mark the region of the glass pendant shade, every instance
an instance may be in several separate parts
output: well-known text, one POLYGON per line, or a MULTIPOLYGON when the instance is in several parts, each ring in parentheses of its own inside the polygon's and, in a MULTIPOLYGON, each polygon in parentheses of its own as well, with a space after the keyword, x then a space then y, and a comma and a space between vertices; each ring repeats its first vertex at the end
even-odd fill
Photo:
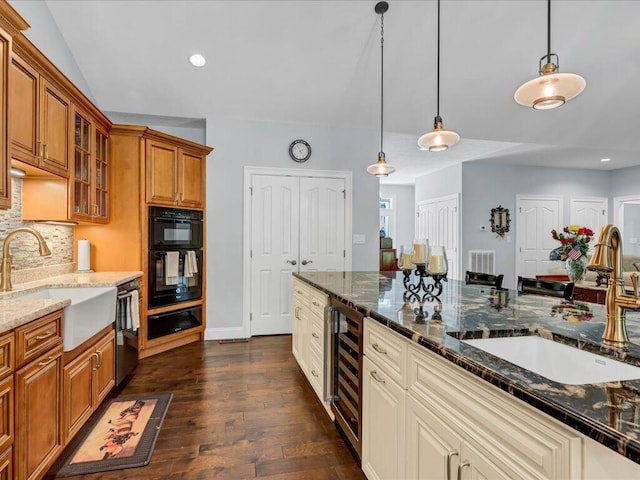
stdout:
POLYGON ((426 150, 434 152, 444 151, 456 144, 460 140, 460 136, 456 132, 443 130, 442 125, 442 120, 439 116, 435 118, 433 131, 432 131, 421 136, 417 142, 420 150, 426 150))
POLYGON ((546 64, 540 76, 529 81, 524 84, 517 89, 514 96, 515 101, 521 105, 531 107, 538 110, 544 110, 558 107, 580 94, 584 89, 586 85, 585 79, 576 74, 568 73, 556 73, 555 64, 546 64), (547 68, 548 65, 552 65, 552 68, 547 68), (550 70, 552 73, 543 73, 550 70))
POLYGON ((386 163, 385 158, 385 154, 382 152, 380 152, 376 163, 372 164, 367 167, 367 171, 368 173, 377 177, 385 177, 394 172, 395 172, 395 168, 393 165, 386 163))

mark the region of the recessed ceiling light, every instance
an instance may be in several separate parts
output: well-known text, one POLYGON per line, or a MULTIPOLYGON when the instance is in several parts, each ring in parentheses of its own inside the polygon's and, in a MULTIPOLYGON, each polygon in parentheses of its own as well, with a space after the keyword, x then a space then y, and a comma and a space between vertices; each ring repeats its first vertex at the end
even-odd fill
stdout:
POLYGON ((611 158, 603 158, 599 161, 603 162, 607 162, 611 161, 611 158))
POLYGON ((189 59, 191 64, 196 67, 201 67, 205 65, 206 63, 206 59, 200 54, 192 54, 189 59))

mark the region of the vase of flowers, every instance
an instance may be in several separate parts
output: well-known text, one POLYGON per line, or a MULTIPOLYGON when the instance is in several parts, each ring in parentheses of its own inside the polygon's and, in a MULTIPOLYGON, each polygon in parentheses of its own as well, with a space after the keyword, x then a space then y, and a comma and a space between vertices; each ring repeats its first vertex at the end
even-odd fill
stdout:
POLYGON ((552 256, 554 252, 558 259, 565 260, 565 265, 570 282, 577 283, 582 281, 586 272, 587 258, 590 243, 594 235, 593 231, 587 227, 582 227, 578 225, 570 225, 563 228, 563 231, 559 233, 554 229, 551 231, 552 239, 560 241, 561 245, 552 252, 552 256))

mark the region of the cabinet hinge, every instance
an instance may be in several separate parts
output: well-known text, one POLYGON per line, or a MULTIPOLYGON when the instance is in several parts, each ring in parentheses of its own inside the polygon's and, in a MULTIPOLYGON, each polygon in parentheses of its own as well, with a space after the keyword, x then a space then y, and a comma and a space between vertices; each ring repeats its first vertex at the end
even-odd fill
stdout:
POLYGON ((252 250, 250 250, 250 258, 252 258, 252 250))
POLYGON ((252 321, 252 313, 250 313, 250 321, 252 321))
POLYGON ((249 187, 251 197, 253 194, 253 187, 249 187))
POLYGON ((346 250, 343 250, 343 258, 346 258, 346 250))
POLYGON ((342 190, 344 200, 345 198, 346 200, 346 189, 344 190, 342 190))
POLYGON ((522 213, 522 209, 523 208, 519 207, 519 213, 522 213))

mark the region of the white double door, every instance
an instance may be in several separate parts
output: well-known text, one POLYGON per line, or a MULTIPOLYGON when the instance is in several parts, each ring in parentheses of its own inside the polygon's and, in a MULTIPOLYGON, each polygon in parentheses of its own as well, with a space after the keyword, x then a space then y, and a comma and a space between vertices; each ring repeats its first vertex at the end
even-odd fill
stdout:
POLYGON ((344 178, 305 177, 255 174, 251 178, 251 280, 250 309, 251 335, 264 335, 292 333, 292 273, 304 271, 345 271, 346 256, 345 221, 346 190, 344 178))

